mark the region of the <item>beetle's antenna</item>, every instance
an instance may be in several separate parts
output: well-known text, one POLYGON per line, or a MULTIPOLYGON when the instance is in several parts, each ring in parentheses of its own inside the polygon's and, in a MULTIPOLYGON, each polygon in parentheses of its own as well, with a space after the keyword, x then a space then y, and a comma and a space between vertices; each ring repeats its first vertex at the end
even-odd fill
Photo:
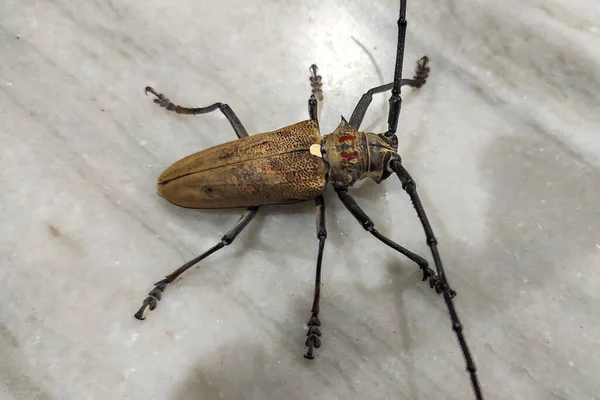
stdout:
POLYGON ((456 293, 450 287, 447 281, 440 256, 437 247, 437 239, 436 239, 416 189, 416 185, 413 179, 403 165, 399 159, 390 161, 390 167, 398 176, 402 184, 402 188, 408 193, 426 234, 427 242, 431 250, 437 272, 437 277, 430 277, 430 283, 435 286, 437 292, 442 293, 449 312, 452 323, 452 327, 455 332, 466 362, 466 370, 469 372, 474 393, 477 400, 483 400, 482 392, 480 388, 476 371, 476 367, 463 334, 463 327, 460 322, 455 308, 452 299, 456 293))
POLYGON ((400 90, 402 78, 403 58, 404 56, 405 40, 407 24, 406 17, 406 0, 401 0, 399 18, 397 23, 398 27, 398 37, 396 59, 394 74, 394 79, 392 91, 392 94, 389 100, 388 131, 385 134, 386 137, 394 136, 396 132, 401 108, 402 98, 401 100, 400 90))

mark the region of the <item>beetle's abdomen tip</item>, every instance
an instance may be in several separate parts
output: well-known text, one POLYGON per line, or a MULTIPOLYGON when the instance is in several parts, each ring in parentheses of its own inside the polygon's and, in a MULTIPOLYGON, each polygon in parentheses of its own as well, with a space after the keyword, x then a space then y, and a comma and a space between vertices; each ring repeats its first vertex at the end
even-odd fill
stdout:
POLYGON ((160 197, 164 197, 162 191, 163 193, 163 185, 162 183, 158 183, 156 189, 156 194, 160 197))

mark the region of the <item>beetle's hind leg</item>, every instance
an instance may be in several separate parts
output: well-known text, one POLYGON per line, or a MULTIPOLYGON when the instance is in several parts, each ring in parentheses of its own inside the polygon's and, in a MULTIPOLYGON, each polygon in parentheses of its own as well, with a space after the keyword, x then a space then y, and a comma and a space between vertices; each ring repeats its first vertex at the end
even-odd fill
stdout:
POLYGON ((170 111, 175 112, 179 114, 196 115, 209 113, 218 109, 220 110, 230 123, 239 139, 240 138, 249 136, 243 125, 235 113, 228 104, 218 102, 206 107, 194 108, 180 106, 173 103, 162 93, 158 93, 151 87, 149 86, 144 89, 146 94, 150 93, 157 97, 154 101, 156 103, 170 111))
POLYGON ((305 343, 309 350, 304 355, 305 358, 310 359, 314 359, 314 349, 321 347, 321 335, 320 328, 321 324, 318 317, 319 309, 321 282, 321 269, 324 247, 327 236, 325 217, 325 207, 323 195, 319 195, 315 200, 317 208, 317 237, 319 240, 319 247, 317 261, 315 283, 314 296, 310 319, 307 324, 308 328, 307 334, 307 338, 305 343))
POLYGON ((161 299, 162 293, 169 284, 191 267, 220 249, 231 244, 235 239, 254 217, 260 207, 249 207, 231 230, 222 237, 220 242, 202 254, 191 260, 170 274, 164 279, 154 284, 155 288, 150 292, 144 301, 142 306, 134 316, 138 319, 143 321, 148 310, 154 310, 161 299))

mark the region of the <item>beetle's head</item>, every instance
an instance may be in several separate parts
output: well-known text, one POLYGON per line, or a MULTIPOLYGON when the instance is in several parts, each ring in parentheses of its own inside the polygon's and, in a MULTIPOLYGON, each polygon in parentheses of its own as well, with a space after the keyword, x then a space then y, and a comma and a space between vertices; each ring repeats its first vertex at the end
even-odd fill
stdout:
POLYGON ((365 133, 367 140, 369 159, 369 163, 368 176, 377 183, 380 183, 391 175, 392 171, 390 167, 390 161, 393 159, 398 159, 401 157, 397 154, 398 142, 396 135, 388 136, 384 134, 365 133))

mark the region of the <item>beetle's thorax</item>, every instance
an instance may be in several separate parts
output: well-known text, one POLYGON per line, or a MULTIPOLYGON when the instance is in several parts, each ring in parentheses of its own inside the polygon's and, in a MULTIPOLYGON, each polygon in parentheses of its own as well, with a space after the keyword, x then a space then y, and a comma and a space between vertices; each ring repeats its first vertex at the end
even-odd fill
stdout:
POLYGON ((349 125, 346 121, 342 120, 335 131, 323 137, 322 152, 325 160, 329 166, 328 181, 337 187, 349 187, 358 181, 369 177, 378 183, 389 176, 388 168, 389 160, 397 151, 379 134, 360 132, 349 125))

